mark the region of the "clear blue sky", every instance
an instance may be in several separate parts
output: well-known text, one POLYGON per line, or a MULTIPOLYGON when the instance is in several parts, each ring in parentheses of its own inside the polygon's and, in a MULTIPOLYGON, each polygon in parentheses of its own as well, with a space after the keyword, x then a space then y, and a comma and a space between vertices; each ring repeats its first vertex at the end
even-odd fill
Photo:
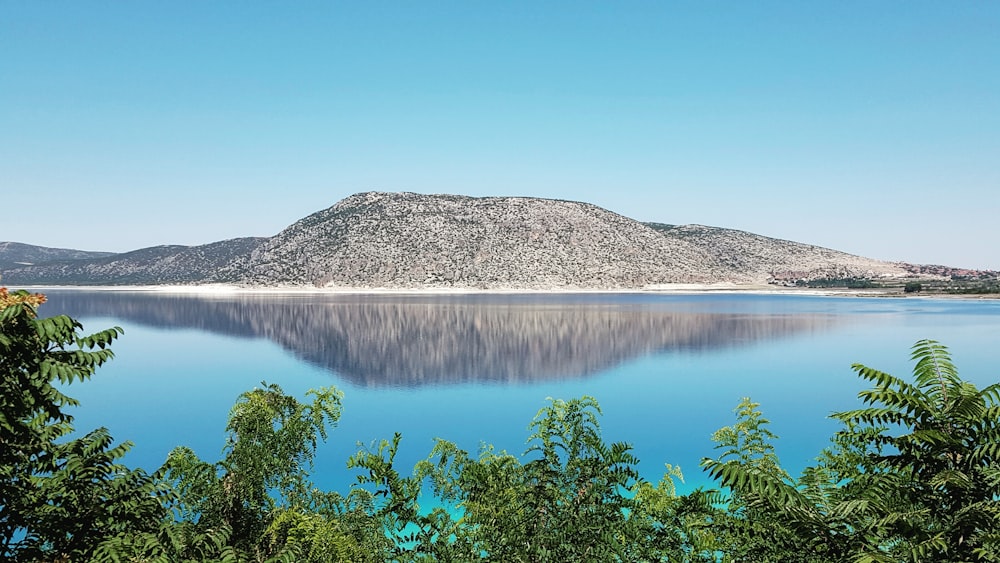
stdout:
POLYGON ((239 236, 266 236, 355 192, 373 190, 484 195, 522 195, 587 201, 640 220, 731 227, 884 259, 1000 270, 1000 1, 681 2, 430 2, 39 2, 0 0, 0 239, 49 246, 118 251, 161 244, 199 244, 239 236))

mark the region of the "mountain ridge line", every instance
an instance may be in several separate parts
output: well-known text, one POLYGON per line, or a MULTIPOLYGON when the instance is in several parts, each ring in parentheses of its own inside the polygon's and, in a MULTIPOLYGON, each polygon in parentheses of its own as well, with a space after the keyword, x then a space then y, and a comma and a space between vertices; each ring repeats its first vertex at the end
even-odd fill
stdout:
POLYGON ((0 242, 0 279, 6 284, 43 285, 196 285, 221 284, 251 287, 292 287, 373 289, 596 290, 635 290, 671 284, 793 285, 802 281, 825 279, 900 280, 918 275, 943 277, 973 270, 922 266, 866 258, 827 248, 718 227, 640 222, 586 202, 528 197, 474 197, 458 195, 429 195, 406 192, 361 192, 300 219, 272 237, 242 237, 195 246, 161 245, 120 253, 97 253, 0 242))

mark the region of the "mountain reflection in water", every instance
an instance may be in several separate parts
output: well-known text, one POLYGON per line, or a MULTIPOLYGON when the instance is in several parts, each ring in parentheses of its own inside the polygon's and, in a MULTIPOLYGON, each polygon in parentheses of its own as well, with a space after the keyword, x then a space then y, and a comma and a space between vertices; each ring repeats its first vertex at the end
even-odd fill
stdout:
POLYGON ((758 311, 706 311, 687 302, 651 297, 596 294, 564 295, 288 295, 236 294, 220 296, 152 292, 52 290, 43 314, 67 314, 76 318, 110 318, 159 328, 198 329, 230 336, 269 339, 305 361, 335 373, 352 384, 364 387, 408 387, 470 383, 527 383, 584 377, 653 353, 669 351, 703 351, 738 346, 831 329, 838 316, 823 313, 777 314, 758 311))

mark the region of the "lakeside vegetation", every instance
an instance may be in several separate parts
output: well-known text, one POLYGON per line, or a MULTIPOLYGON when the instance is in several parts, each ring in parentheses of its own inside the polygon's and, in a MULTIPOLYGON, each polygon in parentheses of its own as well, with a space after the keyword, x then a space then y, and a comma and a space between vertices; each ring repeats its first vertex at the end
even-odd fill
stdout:
POLYGON ((86 337, 79 323, 68 317, 37 318, 43 296, 0 290, 0 532, 0 557, 23 561, 984 561, 1000 558, 1000 386, 978 389, 959 377, 944 346, 923 340, 913 348, 913 378, 900 378, 857 364, 854 371, 872 388, 860 393, 865 407, 835 415, 843 424, 811 468, 795 479, 780 467, 761 407, 747 398, 737 406, 735 422, 714 434, 718 456, 702 463, 721 488, 677 495, 672 483, 679 473, 670 466, 657 484, 639 479, 636 459, 627 443, 605 443, 600 432, 600 407, 593 397, 550 401, 531 422, 528 450, 520 456, 487 448, 471 454, 443 440, 413 469, 394 466, 400 434, 355 453, 346 463, 358 474, 358 485, 349 491, 319 491, 310 481, 311 459, 341 414, 341 394, 333 388, 317 389, 300 400, 269 384, 242 394, 230 413, 224 455, 217 461, 199 459, 189 448, 177 448, 153 474, 120 463, 129 444, 115 444, 103 428, 78 437, 64 408, 76 403, 60 391, 64 384, 87 379, 112 356, 110 346, 123 332, 115 327, 86 337), (417 505, 422 492, 439 506, 427 512, 417 505))
POLYGON ((947 279, 927 278, 887 280, 875 280, 868 278, 851 277, 843 278, 824 278, 809 280, 799 280, 795 285, 799 287, 822 288, 869 289, 900 293, 913 294, 968 295, 1000 295, 1000 278, 983 275, 984 276, 953 276, 947 279))

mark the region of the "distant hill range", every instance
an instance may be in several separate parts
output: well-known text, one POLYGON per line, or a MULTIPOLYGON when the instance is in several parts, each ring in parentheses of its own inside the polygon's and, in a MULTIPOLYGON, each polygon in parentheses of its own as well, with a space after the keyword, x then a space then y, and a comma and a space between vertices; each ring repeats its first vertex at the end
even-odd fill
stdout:
POLYGON ((794 284, 819 280, 902 280, 917 277, 939 279, 983 274, 969 270, 880 261, 820 247, 716 227, 643 223, 587 203, 522 197, 484 197, 369 192, 353 195, 330 207, 299 220, 273 237, 232 239, 199 246, 159 246, 122 253, 85 252, 0 242, 0 280, 5 285, 97 285, 232 284, 248 286, 281 286, 408 289, 431 288, 532 289, 641 289, 676 283, 794 284))
POLYGON ((94 252, 75 250, 43 247, 13 242, 0 242, 0 272, 15 268, 48 262, 84 260, 94 260, 114 256, 112 252, 94 252))

